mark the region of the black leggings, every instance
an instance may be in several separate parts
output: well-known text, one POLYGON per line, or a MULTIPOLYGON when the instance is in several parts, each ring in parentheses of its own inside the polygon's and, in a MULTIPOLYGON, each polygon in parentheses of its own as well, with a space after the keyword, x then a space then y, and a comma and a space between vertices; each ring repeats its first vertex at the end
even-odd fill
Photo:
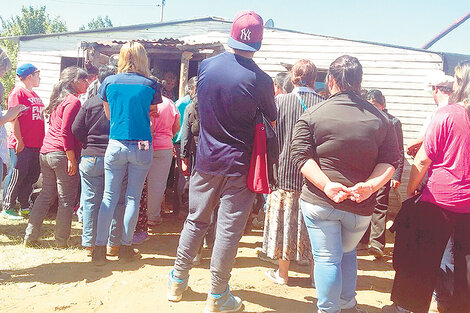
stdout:
POLYGON ((445 210, 433 204, 421 201, 417 201, 413 198, 404 202, 400 212, 396 219, 396 237, 394 250, 393 265, 396 272, 391 297, 392 301, 398 305, 415 313, 428 313, 433 291, 436 286, 442 257, 447 243, 451 235, 454 234, 454 256, 455 270, 454 293, 451 299, 448 313, 461 313, 470 312, 470 297, 469 278, 470 272, 467 268, 467 264, 470 264, 470 213, 456 213, 445 210))

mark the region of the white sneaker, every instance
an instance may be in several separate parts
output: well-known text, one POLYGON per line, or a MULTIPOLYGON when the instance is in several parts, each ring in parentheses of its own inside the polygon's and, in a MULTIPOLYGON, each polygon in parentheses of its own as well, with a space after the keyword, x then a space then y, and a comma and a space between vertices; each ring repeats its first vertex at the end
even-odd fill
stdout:
POLYGON ((266 271, 266 276, 271 279, 274 283, 282 285, 287 285, 287 280, 279 276, 279 273, 277 269, 276 271, 272 269, 266 271))

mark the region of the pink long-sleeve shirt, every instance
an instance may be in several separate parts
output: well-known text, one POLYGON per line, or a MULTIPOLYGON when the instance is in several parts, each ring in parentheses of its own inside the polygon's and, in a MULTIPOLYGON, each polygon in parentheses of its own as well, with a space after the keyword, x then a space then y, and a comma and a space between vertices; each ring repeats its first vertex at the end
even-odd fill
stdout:
POLYGON ((49 152, 74 150, 76 157, 80 155, 81 144, 75 137, 72 132, 72 124, 81 107, 81 103, 77 96, 70 94, 55 108, 50 117, 50 122, 49 129, 45 136, 40 152, 44 154, 49 152))

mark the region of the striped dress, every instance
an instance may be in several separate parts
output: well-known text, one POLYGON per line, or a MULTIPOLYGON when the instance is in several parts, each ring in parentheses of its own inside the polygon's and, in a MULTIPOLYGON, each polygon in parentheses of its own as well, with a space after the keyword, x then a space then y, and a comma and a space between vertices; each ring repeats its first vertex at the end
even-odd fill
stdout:
POLYGON ((312 260, 311 248, 307 232, 299 206, 300 193, 303 183, 303 177, 299 170, 291 163, 290 150, 294 127, 296 122, 305 110, 325 100, 311 89, 304 87, 296 87, 292 93, 276 96, 277 114, 277 120, 275 130, 278 137, 279 145, 278 188, 268 196, 266 204, 266 212, 263 242, 263 251, 269 258, 296 261, 312 260))

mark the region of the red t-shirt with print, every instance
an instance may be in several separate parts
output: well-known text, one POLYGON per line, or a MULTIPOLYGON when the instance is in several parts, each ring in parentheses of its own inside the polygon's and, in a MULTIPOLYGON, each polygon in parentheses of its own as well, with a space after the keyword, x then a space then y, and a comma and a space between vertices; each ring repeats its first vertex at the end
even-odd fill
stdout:
MULTIPOLYGON (((22 138, 25 147, 34 148, 41 148, 45 134, 45 125, 42 116, 42 112, 44 108, 44 104, 38 95, 33 91, 31 91, 22 86, 16 86, 10 93, 7 100, 8 108, 9 109, 21 104, 30 108, 20 113, 18 118, 22 138)), ((13 150, 16 146, 16 140, 11 130, 8 137, 8 148, 13 150)))

